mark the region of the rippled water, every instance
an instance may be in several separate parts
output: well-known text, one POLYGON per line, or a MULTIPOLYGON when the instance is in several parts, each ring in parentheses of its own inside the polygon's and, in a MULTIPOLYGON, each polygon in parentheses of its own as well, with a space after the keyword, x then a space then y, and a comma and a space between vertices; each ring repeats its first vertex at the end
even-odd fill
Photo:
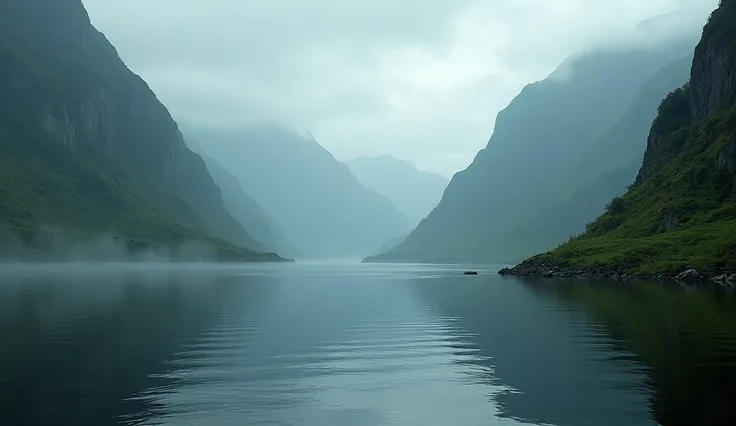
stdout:
POLYGON ((271 266, 191 266, 3 267, 0 277, 0 420, 1 425, 94 425, 117 424, 168 425, 520 425, 736 425, 736 309, 732 294, 711 288, 692 288, 652 283, 619 283, 504 279, 483 268, 479 277, 461 277, 463 269, 443 266, 298 264, 271 266))

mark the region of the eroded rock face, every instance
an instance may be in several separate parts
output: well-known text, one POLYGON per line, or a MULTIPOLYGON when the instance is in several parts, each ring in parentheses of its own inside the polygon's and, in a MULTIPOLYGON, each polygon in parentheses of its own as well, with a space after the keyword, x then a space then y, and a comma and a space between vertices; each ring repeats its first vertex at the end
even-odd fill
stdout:
POLYGON ((664 216, 660 222, 660 232, 664 232, 672 229, 679 225, 680 221, 679 215, 673 210, 669 210, 664 216))
POLYGON ((116 135, 116 106, 114 100, 106 89, 100 89, 92 96, 76 104, 65 103, 61 105, 49 104, 39 112, 38 124, 51 136, 72 150, 79 152, 91 149, 101 152, 109 158, 114 156, 116 149, 120 150, 120 144, 124 142, 116 135))
POLYGON ((732 52, 729 44, 719 40, 709 40, 703 42, 696 50, 696 54, 692 69, 690 105, 693 122, 700 122, 706 118, 723 103, 732 100, 736 87, 736 75, 733 71, 732 52))
POLYGON ((683 126, 692 123, 690 105, 690 84, 676 90, 668 95, 659 107, 660 115, 653 123, 647 141, 647 147, 644 157, 643 162, 636 180, 637 185, 647 178, 653 168, 663 160, 663 153, 667 152, 670 139, 670 135, 674 127, 683 126), (662 120, 663 112, 669 118, 662 120))
POLYGON ((653 126, 647 139, 647 147, 643 161, 642 167, 641 167, 636 179, 636 183, 642 182, 646 177, 648 173, 653 166, 653 160, 652 162, 653 153, 658 149, 660 145, 661 135, 659 129, 653 126))
POLYGON ((733 171, 736 166, 736 136, 734 136, 729 144, 723 149, 718 153, 715 164, 716 169, 730 172, 733 171))

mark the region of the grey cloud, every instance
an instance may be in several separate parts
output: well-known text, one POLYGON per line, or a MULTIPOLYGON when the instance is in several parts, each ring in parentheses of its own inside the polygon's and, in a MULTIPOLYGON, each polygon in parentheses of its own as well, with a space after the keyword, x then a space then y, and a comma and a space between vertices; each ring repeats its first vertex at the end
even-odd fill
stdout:
MULTIPOLYGON (((126 63, 143 76, 178 119, 200 126, 238 126, 261 121, 273 121, 312 130, 320 142, 339 158, 387 153, 414 161, 420 167, 449 175, 468 164, 490 136, 495 116, 525 84, 545 77, 568 55, 591 46, 631 39, 636 24, 648 18, 694 7, 691 0, 620 0, 612 3, 595 0, 249 0, 84 0, 94 23, 116 45, 126 63)), ((687 25, 701 26, 718 1, 706 0, 679 22, 661 31, 673 34, 687 25)))

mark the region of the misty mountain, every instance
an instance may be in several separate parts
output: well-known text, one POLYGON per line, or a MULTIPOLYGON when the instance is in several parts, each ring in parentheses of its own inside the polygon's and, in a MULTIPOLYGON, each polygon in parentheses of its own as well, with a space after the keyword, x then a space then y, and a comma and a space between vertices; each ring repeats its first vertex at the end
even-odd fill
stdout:
POLYGON ((224 168, 219 162, 207 155, 198 143, 189 138, 186 143, 191 150, 201 156, 205 162, 208 170, 215 182, 220 188, 225 206, 233 216, 257 241, 261 246, 262 251, 269 251, 292 257, 297 255, 296 250, 286 242, 276 224, 266 211, 251 197, 246 193, 237 177, 224 168))
MULTIPOLYGON (((645 147, 645 130, 642 136, 641 119, 654 115, 662 87, 650 90, 644 85, 675 60, 688 56, 695 41, 636 48, 603 49, 569 58, 545 80, 528 85, 497 117, 495 131, 486 148, 479 152, 471 165, 452 179, 439 205, 399 247, 371 260, 412 261, 512 261, 555 246, 577 232, 605 206, 605 202, 625 189, 622 185, 635 168, 631 166, 631 159, 639 158, 645 147), (586 198, 591 192, 597 197, 579 212, 568 217, 569 211, 577 209, 574 204, 568 208, 558 202, 560 193, 570 199, 586 198), (624 176, 606 176, 606 171, 617 170, 624 176), (640 117, 640 109, 651 107, 651 111, 640 117), (594 161, 597 167, 585 167, 594 161)), ((663 90, 671 90, 679 85, 677 71, 668 79, 663 90)))
POLYGON ((650 129, 646 150, 640 169, 632 186, 625 194, 610 201, 604 214, 587 226, 585 233, 549 253, 532 258, 513 271, 518 274, 544 274, 550 272, 568 274, 584 273, 609 276, 627 274, 670 277, 689 268, 697 268, 702 277, 710 278, 717 274, 736 272, 736 61, 736 1, 724 0, 712 15, 704 30, 702 39, 696 48, 688 83, 666 96, 650 129))
POLYGON ((239 247, 262 248, 231 215, 224 206, 219 189, 209 174, 202 159, 187 148, 175 122, 145 82, 127 68, 105 36, 93 27, 80 0, 4 0, 0 5, 0 190, 0 218, 4 243, 10 241, 42 251, 46 248, 40 238, 47 228, 63 228, 80 236, 103 232, 119 236, 130 247, 177 247, 182 244, 195 241, 214 247, 223 259, 277 259, 276 256, 255 254, 239 247))
POLYGON ((349 167, 351 171, 365 187, 382 195, 391 201, 409 220, 412 227, 414 227, 429 214, 432 209, 437 206, 449 181, 446 177, 435 173, 419 171, 413 163, 386 155, 375 157, 361 157, 343 162, 349 167))
POLYGON ((601 214, 607 204, 613 197, 623 194, 636 177, 646 148, 645 142, 661 101, 668 94, 680 87, 688 80, 692 61, 692 54, 667 65, 644 83, 626 114, 615 126, 590 148, 578 165, 573 167, 560 188, 547 194, 546 199, 540 198, 541 208, 531 212, 510 230, 521 240, 534 238, 549 247, 565 241, 572 235, 580 233, 591 220, 601 214))
POLYGON ((304 257, 330 257, 371 254, 388 241, 409 232, 410 226, 406 218, 384 197, 367 189, 355 178, 346 165, 339 162, 312 137, 300 135, 275 126, 252 127, 235 132, 215 132, 192 129, 186 132, 197 139, 205 151, 238 178, 247 194, 253 197, 268 213, 275 222, 286 240, 304 257))

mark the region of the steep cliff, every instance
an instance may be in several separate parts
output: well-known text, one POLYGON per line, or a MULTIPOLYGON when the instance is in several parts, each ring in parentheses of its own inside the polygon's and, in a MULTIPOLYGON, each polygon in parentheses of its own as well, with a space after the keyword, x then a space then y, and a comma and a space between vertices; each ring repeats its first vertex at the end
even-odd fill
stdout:
POLYGON ((5 0, 0 5, 0 147, 2 151, 0 217, 6 235, 15 235, 27 244, 45 227, 71 227, 83 233, 103 231, 135 240, 144 245, 175 245, 193 239, 249 256, 248 252, 225 243, 246 247, 257 247, 257 243, 228 212, 223 204, 219 188, 214 183, 202 159, 187 148, 175 122, 144 81, 127 68, 105 37, 93 27, 80 0, 5 0))
POLYGON ((659 108, 659 114, 651 127, 645 156, 635 183, 625 195, 610 202, 605 213, 588 227, 586 233, 551 252, 531 259, 517 269, 517 273, 539 274, 542 269, 556 268, 567 274, 592 273, 672 274, 690 268, 712 273, 736 270, 736 94, 733 90, 736 86, 736 0, 724 0, 711 17, 704 30, 702 39, 695 50, 690 82, 668 95, 659 108))
MULTIPOLYGON (((583 227, 599 213, 605 204, 595 202, 578 211, 559 204, 560 198, 575 198, 577 192, 597 194, 597 190, 610 191, 606 200, 626 189, 613 181, 617 176, 603 176, 600 172, 630 166, 621 173, 634 175, 636 167, 629 164, 631 157, 640 159, 644 148, 643 136, 639 143, 622 145, 615 156, 600 158, 606 167, 590 168, 582 167, 590 161, 598 144, 618 143, 618 133, 627 133, 630 129, 615 129, 619 123, 637 125, 638 115, 626 115, 643 103, 652 108, 645 112, 650 118, 655 114, 658 97, 652 98, 646 83, 669 64, 691 52, 696 37, 686 36, 681 40, 650 47, 606 49, 570 58, 545 80, 527 86, 497 118, 495 130, 486 148, 479 152, 472 164, 452 179, 439 205, 412 233, 406 241, 386 254, 367 260, 372 261, 482 261, 511 262, 552 247, 583 227), (584 183, 595 178, 603 179, 597 187, 584 188, 584 183)), ((682 83, 684 79, 671 85, 668 91, 682 83)))
POLYGON ((519 235, 523 235, 522 228, 526 233, 545 237, 549 246, 555 245, 566 240, 572 235, 581 233, 587 224, 603 212, 606 205, 613 197, 623 194, 634 180, 641 166, 651 125, 657 114, 658 106, 666 95, 688 81, 693 55, 671 62, 655 74, 644 83, 626 114, 604 137, 592 145, 584 155, 578 165, 570 166, 570 172, 559 190, 549 192, 545 201, 540 200, 541 209, 537 209, 515 232, 519 235))

